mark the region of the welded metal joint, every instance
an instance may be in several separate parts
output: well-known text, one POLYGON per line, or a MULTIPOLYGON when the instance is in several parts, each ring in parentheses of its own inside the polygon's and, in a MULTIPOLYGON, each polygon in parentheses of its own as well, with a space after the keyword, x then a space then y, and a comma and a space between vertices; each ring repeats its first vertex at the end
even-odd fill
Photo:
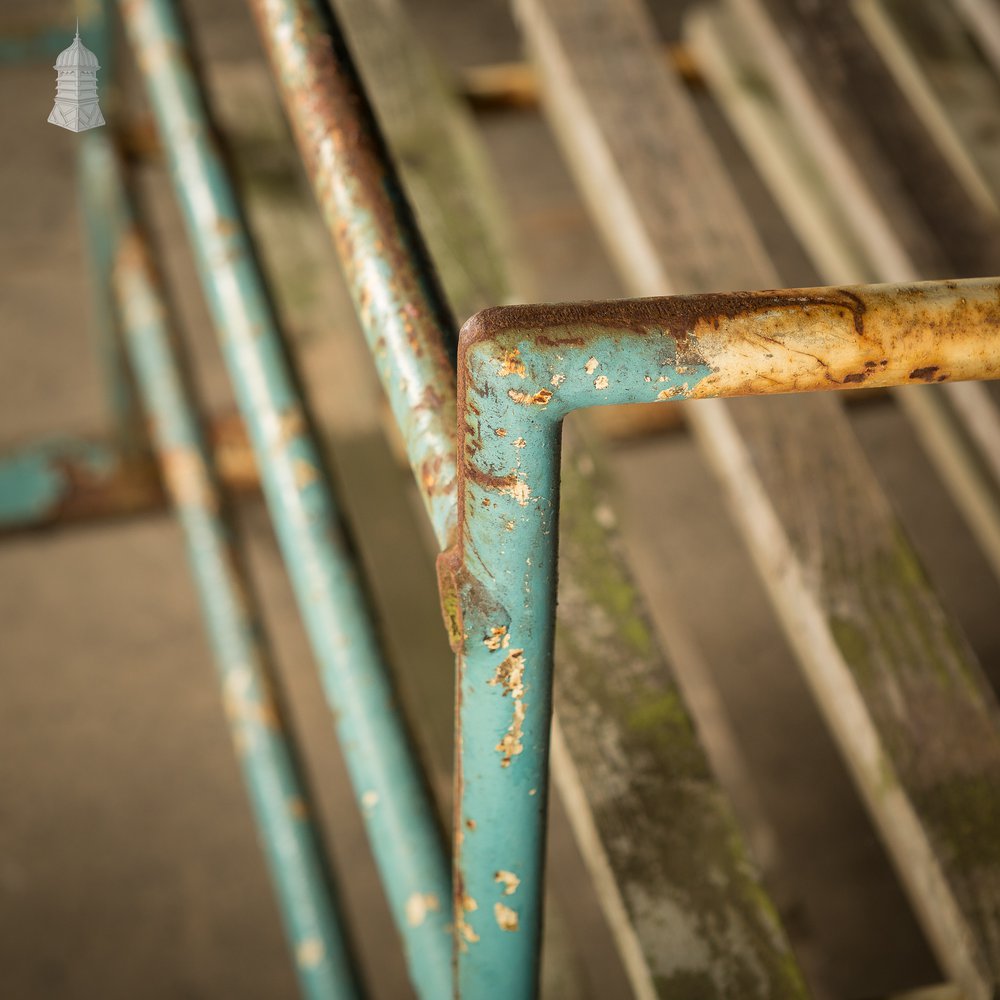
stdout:
POLYGON ((570 411, 587 406, 993 378, 1000 374, 1000 280, 986 279, 901 286, 870 286, 702 295, 551 306, 511 306, 485 310, 470 320, 460 334, 458 369, 458 543, 439 558, 442 607, 458 664, 454 908, 458 996, 534 996, 537 978, 555 612, 561 422, 570 411))

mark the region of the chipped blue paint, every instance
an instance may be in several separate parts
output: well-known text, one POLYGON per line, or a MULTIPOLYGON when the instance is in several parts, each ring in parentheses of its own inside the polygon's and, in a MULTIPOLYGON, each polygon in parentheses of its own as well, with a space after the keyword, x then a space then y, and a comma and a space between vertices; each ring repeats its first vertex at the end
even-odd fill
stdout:
POLYGON ((273 661, 206 440, 193 391, 186 377, 177 336, 170 328, 161 290, 111 145, 103 133, 85 135, 81 153, 83 174, 99 176, 107 196, 108 221, 120 234, 113 270, 113 289, 124 340, 152 426, 156 451, 181 525, 212 648, 229 726, 278 898, 302 995, 317 1000, 347 1000, 360 995, 307 785, 280 704, 271 691, 277 679, 273 661))
POLYGON ((429 796, 394 698, 361 585, 320 454, 285 355, 284 343, 243 223, 230 179, 210 127, 205 101, 186 56, 192 50, 172 5, 164 0, 121 0, 120 7, 151 101, 190 238, 198 256, 199 273, 261 473, 263 489, 316 658, 389 903, 403 942, 413 982, 422 997, 444 997, 450 989, 449 875, 429 796))
MULTIPOLYGON (((501 982, 503 996, 532 997, 537 982, 551 696, 561 421, 570 410, 584 406, 650 401, 669 393, 681 398, 712 371, 696 359, 678 366, 673 340, 654 336, 623 349, 620 339, 591 331, 584 347, 567 343, 538 350, 530 337, 487 340, 463 350, 460 361, 460 398, 467 400, 465 446, 468 463, 460 493, 462 542, 467 558, 457 580, 462 610, 460 667, 461 823, 456 850, 464 897, 457 902, 459 994, 480 997, 501 982), (511 894, 498 872, 511 872, 520 882, 511 894)), ((551 331, 551 339, 581 340, 581 330, 551 331)))
POLYGON ((570 411, 587 406, 906 383, 914 381, 991 377, 1000 372, 1000 336, 996 330, 998 281, 977 279, 957 282, 709 295, 558 306, 516 306, 485 310, 463 327, 459 352, 459 520, 457 545, 439 559, 443 606, 458 664, 458 757, 455 861, 458 989, 460 996, 534 997, 537 986, 556 591, 561 424, 570 411), (502 875, 508 872, 518 880, 513 892, 502 875))

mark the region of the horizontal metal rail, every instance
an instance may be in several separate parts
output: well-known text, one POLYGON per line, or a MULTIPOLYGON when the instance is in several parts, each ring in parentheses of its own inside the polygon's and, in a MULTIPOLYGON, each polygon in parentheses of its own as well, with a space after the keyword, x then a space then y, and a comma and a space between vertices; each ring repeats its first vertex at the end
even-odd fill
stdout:
POLYGON ((307 785, 280 703, 272 691, 276 680, 273 662, 212 458, 202 430, 197 401, 186 376, 177 335, 172 329, 149 247, 138 222, 112 144, 102 132, 85 135, 81 154, 85 193, 112 210, 106 221, 120 234, 111 267, 114 297, 125 345, 153 431, 154 448, 183 531, 213 650, 234 747, 240 762, 281 909, 303 996, 324 1000, 359 996, 352 956, 343 936, 334 890, 307 785))
POLYGON ((561 423, 571 410, 599 405, 908 384, 995 377, 1000 373, 1000 281, 992 279, 897 286, 870 286, 690 296, 570 305, 497 307, 478 314, 461 331, 459 354, 459 539, 455 548, 441 557, 442 599, 458 661, 459 789, 456 873, 465 898, 456 918, 466 946, 458 955, 458 992, 463 995, 533 996, 536 986, 555 616, 561 423))
POLYGON ((229 177, 209 121, 205 100, 185 53, 191 50, 174 5, 163 0, 121 0, 120 7, 152 104, 191 241, 197 252, 200 276, 259 465, 264 492, 322 678, 393 916, 400 932, 413 980, 422 997, 445 996, 450 984, 450 934, 445 901, 450 893, 448 867, 427 791, 389 683, 367 604, 321 457, 250 242, 229 177))

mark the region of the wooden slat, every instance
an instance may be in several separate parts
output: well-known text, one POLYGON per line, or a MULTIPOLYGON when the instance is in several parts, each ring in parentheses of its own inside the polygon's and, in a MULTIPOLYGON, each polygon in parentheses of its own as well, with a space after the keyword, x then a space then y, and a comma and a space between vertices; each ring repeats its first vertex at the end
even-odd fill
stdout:
MULTIPOLYGON (((724 796, 714 778, 685 704, 692 683, 680 685, 664 660, 640 594, 627 569, 617 538, 609 485, 590 454, 570 446, 564 459, 556 665, 557 724, 554 730, 553 780, 567 806, 637 997, 798 997, 804 992, 775 913, 755 875, 724 796)), ((730 769, 737 765, 723 747, 714 763, 730 769)), ((693 674, 704 678, 706 670, 695 664, 693 674)))
MULTIPOLYGON (((1000 248, 972 205, 955 187, 955 178, 938 176, 932 185, 923 171, 928 138, 909 108, 892 96, 893 83, 865 40, 857 23, 840 10, 806 22, 783 0, 731 0, 739 20, 728 28, 721 12, 694 21, 695 34, 708 54, 707 71, 713 73, 737 129, 825 280, 907 281, 950 273, 986 273, 1000 268, 1000 248), (713 44, 738 57, 744 73, 754 74, 775 97, 768 116, 747 127, 745 108, 734 106, 732 82, 720 81, 718 71, 726 56, 711 57, 713 44), (894 158, 910 163, 902 172, 925 203, 935 200, 937 191, 946 191, 947 216, 936 209, 934 235, 917 215, 913 201, 901 192, 901 177, 894 158), (962 245, 962 261, 948 260, 947 245, 962 245), (778 179, 772 166, 782 159, 790 176, 778 179), (849 89, 844 78, 855 64, 860 67, 849 89), (836 228, 824 228, 831 217, 839 219, 836 228)), ((1000 437, 1000 411, 984 385, 969 383, 897 394, 900 403, 998 575, 1000 563, 1000 455, 984 441, 1000 437)))
MULTIPOLYGON (((1000 969, 1000 857, 992 847, 1000 831, 1000 710, 968 646, 948 622, 834 397, 802 398, 690 404, 690 419, 719 477, 791 642, 943 961, 971 998, 992 996, 1000 969)), ((773 286, 779 282, 686 94, 653 55, 653 26, 636 0, 516 0, 518 16, 539 65, 551 119, 582 190, 631 290, 639 294, 773 286)))
POLYGON ((424 238, 435 251, 435 262, 460 323, 478 309, 508 301, 518 280, 507 218, 499 202, 486 157, 469 113, 456 98, 446 71, 423 43, 397 0, 373 3, 362 0, 333 0, 361 69, 367 91, 390 147, 407 194, 418 215, 424 238))
MULTIPOLYGON (((744 26, 721 4, 694 9, 686 21, 686 31, 711 89, 823 280, 832 283, 858 283, 891 278, 874 253, 873 230, 890 224, 869 215, 860 234, 851 224, 843 204, 849 193, 840 173, 819 163, 779 101, 768 72, 767 63, 746 47, 744 26)), ((983 385, 965 385, 958 392, 923 386, 895 394, 996 572, 1000 576, 1000 490, 997 477, 1000 466, 996 409, 983 385)), ((906 248, 899 247, 900 259, 907 260, 906 248)))
POLYGON ((1000 81, 992 73, 953 10, 938 0, 853 0, 856 14, 898 85, 979 210, 993 215, 999 210, 998 191, 1000 187, 1000 81))
POLYGON ((951 273, 966 275, 981 273, 982 264, 1000 262, 1000 231, 975 206, 934 143, 852 13, 849 4, 800 4, 793 0, 727 0, 744 25, 749 49, 765 64, 794 125, 809 142, 834 189, 843 192, 844 209, 858 233, 868 231, 882 269, 896 281, 911 281, 913 274, 940 277, 951 273))
MULTIPOLYGON (((799 996, 795 971, 769 901, 756 878, 722 792, 714 779, 617 541, 609 493, 598 472, 600 452, 587 429, 565 448, 570 472, 564 491, 561 578, 572 583, 559 606, 556 647, 556 701, 560 712, 586 713, 589 726, 563 725, 553 760, 553 777, 564 802, 637 997, 652 997, 672 979, 675 988, 708 983, 707 995, 726 996, 747 983, 746 998, 799 996), (633 926, 632 917, 620 904, 615 878, 623 869, 637 872, 651 895, 650 913, 668 920, 633 926), (614 751, 614 774, 608 773, 609 756, 593 767, 599 748, 614 751), (715 927, 734 947, 724 951, 706 928, 715 927), (672 736, 666 743, 661 723, 672 736)), ((439 77, 392 0, 373 5, 361 0, 337 0, 350 40, 448 294, 459 316, 509 297, 518 280, 510 273, 508 245, 497 222, 499 212, 470 120, 442 88, 439 77), (462 261, 478 256, 490 259, 479 267, 480 280, 470 281, 462 261)), ((567 997, 571 987, 555 983, 550 965, 544 989, 550 996, 567 997)))
POLYGON ((1000 73, 1000 8, 994 0, 951 0, 953 6, 961 15, 983 51, 998 73, 1000 73))

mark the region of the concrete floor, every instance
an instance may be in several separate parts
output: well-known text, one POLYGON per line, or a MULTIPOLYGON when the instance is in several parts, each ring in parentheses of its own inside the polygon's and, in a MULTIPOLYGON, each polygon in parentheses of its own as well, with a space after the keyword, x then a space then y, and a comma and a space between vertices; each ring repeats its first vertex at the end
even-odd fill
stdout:
MULTIPOLYGON (((0 995, 21 998, 292 997, 294 982, 223 717, 178 529, 167 515, 8 538, 0 552, 0 995)), ((678 614, 704 654, 755 790, 761 813, 745 820, 763 825, 774 848, 766 866, 769 883, 818 997, 862 998, 935 981, 939 974, 814 708, 705 466, 685 434, 642 439, 615 449, 626 535, 652 603, 678 614), (666 563, 655 532, 664 508, 682 509, 710 549, 698 561, 666 563), (722 606, 729 628, 715 627, 722 606)), ((386 630, 387 647, 408 704, 435 713, 436 730, 420 747, 446 800, 450 709, 450 658, 438 625, 429 543, 404 470, 381 435, 378 392, 324 235, 305 196, 296 196, 279 212, 251 222, 284 249, 267 266, 295 270, 305 287, 285 309, 311 399, 330 436, 334 466, 386 630)), ((73 162, 75 136, 45 124, 53 83, 47 63, 0 67, 6 146, 0 160, 0 447, 58 432, 94 432, 107 424, 100 372, 93 356, 86 263, 80 236, 73 162)), ((240 512, 285 684, 301 731, 362 966, 375 998, 411 995, 279 557, 260 503, 248 501, 240 512)), ((523 111, 490 115, 480 121, 535 299, 616 296, 620 291, 540 115, 523 111)), ((935 579, 995 682, 1000 680, 1000 635, 994 623, 1000 591, 898 412, 888 403, 853 411, 862 439, 935 579)), ((156 166, 144 170, 143 188, 205 397, 215 409, 229 405, 229 393, 166 181, 156 166)), ((244 114, 237 95, 260 91, 253 114, 274 115, 258 48, 239 0, 189 4, 224 117, 244 114)), ((517 36, 502 0, 409 0, 417 24, 452 66, 516 58, 517 36)), ((580 965, 581 996, 624 996, 621 973, 557 810, 552 870, 580 965)), ((805 280, 796 248, 752 174, 742 169, 740 179, 793 283, 805 280)), ((677 22, 676 4, 653 5, 665 32, 677 22)), ((0 0, 0 25, 24 17, 22 5, 0 0)), ((706 114, 737 165, 739 154, 708 107, 706 114)), ((66 4, 37 7, 66 18, 66 4)))

